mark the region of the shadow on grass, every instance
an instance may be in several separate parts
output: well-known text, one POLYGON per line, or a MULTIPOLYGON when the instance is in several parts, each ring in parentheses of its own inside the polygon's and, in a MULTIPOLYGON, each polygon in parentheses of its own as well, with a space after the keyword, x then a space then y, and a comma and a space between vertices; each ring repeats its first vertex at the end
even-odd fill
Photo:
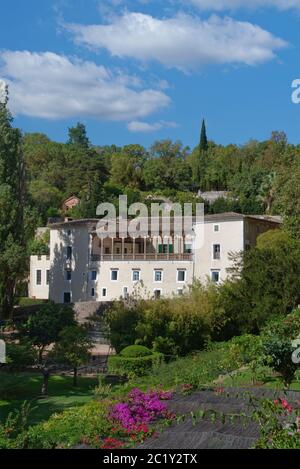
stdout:
POLYGON ((30 402, 32 409, 29 418, 29 424, 35 424, 47 419, 54 413, 61 412, 71 407, 83 405, 93 399, 93 389, 97 384, 97 378, 88 378, 78 377, 78 388, 72 387, 72 376, 51 376, 49 382, 49 394, 46 398, 40 396, 42 384, 42 377, 37 374, 31 374, 19 373, 12 378, 1 373, 0 400, 0 420, 2 421, 6 419, 9 413, 13 412, 20 409, 24 401, 30 402), (8 387, 4 387, 6 383, 8 387))

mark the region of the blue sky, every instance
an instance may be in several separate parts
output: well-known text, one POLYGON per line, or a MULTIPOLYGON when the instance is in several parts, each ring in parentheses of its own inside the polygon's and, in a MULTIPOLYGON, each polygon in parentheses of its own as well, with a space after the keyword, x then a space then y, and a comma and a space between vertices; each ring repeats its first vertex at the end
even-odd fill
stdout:
POLYGON ((80 120, 86 124, 91 141, 96 145, 140 143, 148 147, 154 140, 166 138, 177 139, 192 147, 198 143, 201 118, 206 118, 209 138, 223 144, 245 142, 251 139, 267 139, 272 130, 284 130, 292 143, 300 143, 300 106, 291 102, 291 82, 300 76, 300 0, 138 0, 12 0, 2 4, 0 22, 0 78, 10 85, 10 108, 15 116, 15 124, 27 132, 42 132, 59 141, 66 141, 68 128, 80 120))

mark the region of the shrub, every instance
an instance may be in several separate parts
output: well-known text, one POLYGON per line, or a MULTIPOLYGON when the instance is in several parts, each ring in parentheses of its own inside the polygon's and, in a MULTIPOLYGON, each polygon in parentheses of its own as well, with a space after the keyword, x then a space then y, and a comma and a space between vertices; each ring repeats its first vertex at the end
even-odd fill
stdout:
POLYGON ((113 421, 118 423, 126 430, 132 431, 141 425, 147 425, 155 420, 155 419, 164 417, 167 412, 167 407, 165 403, 161 402, 163 400, 168 400, 172 398, 172 394, 170 392, 156 391, 142 392, 140 389, 136 388, 129 393, 127 402, 121 402, 113 406, 111 410, 110 417, 113 421))
POLYGON ((286 317, 274 320, 266 327, 262 335, 263 348, 265 355, 265 363, 273 368, 280 376, 285 386, 288 387, 292 382, 295 376, 298 366, 292 359, 293 352, 296 351, 292 341, 296 339, 300 329, 300 310, 296 310, 286 317))
POLYGON ((159 353, 155 352, 150 355, 141 357, 131 357, 113 356, 109 357, 109 371, 120 375, 124 375, 130 378, 138 376, 142 376, 150 372, 153 368, 161 363, 163 359, 163 355, 159 353))
POLYGON ((165 298, 156 301, 131 298, 128 304, 121 302, 115 302, 108 314, 107 319, 111 335, 111 342, 118 352, 125 346, 135 343, 146 346, 158 352, 170 355, 185 355, 193 351, 203 349, 213 332, 220 330, 223 326, 225 321, 223 308, 218 305, 219 291, 216 285, 209 284, 204 286, 197 281, 183 297, 165 298))
POLYGON ((127 358, 133 358, 144 357, 152 355, 152 351, 148 348, 144 346, 138 345, 133 345, 125 348, 120 352, 120 356, 127 358))
POLYGON ((61 413, 52 415, 49 420, 30 428, 28 432, 28 447, 31 449, 43 449, 70 448, 79 443, 84 439, 87 443, 95 444, 99 438, 110 435, 112 426, 108 418, 110 402, 91 402, 81 407, 73 408, 61 413))

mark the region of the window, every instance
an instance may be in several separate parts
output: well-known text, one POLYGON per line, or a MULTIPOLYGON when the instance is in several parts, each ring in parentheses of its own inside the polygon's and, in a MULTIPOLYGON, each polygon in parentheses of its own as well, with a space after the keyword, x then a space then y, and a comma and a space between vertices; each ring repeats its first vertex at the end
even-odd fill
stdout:
POLYGON ((117 270, 111 270, 111 280, 113 281, 117 281, 118 279, 118 275, 119 271, 117 270))
POLYGON ((184 289, 180 288, 178 289, 177 290, 177 295, 179 296, 183 296, 183 290, 184 289))
POLYGON ((97 272, 98 271, 95 270, 91 271, 91 279, 92 281, 96 281, 97 279, 97 272))
POLYGON ((177 282, 185 282, 186 280, 186 270, 178 270, 177 273, 177 282))
POLYGON ((157 282, 162 282, 163 276, 163 271, 161 270, 155 270, 154 273, 154 281, 157 282))
POLYGON ((42 260, 42 256, 40 255, 38 255, 38 259, 39 261, 42 260))
POLYGON ((156 299, 160 299, 161 297, 161 290, 154 290, 154 298, 156 299))
POLYGON ((214 244, 213 247, 213 259, 216 260, 220 260, 221 248, 219 244, 214 244))
POLYGON ((102 290, 102 297, 106 297, 107 295, 107 290, 108 289, 104 288, 102 290))
POLYGON ((68 260, 71 260, 72 258, 72 248, 71 246, 67 246, 67 256, 66 256, 68 260))
POLYGON ((124 287, 123 290, 123 295, 124 299, 127 299, 129 296, 128 291, 128 287, 124 287))
POLYGON ((105 254, 110 254, 110 249, 111 248, 107 247, 105 249, 105 254))
POLYGON ((134 282, 138 282, 140 279, 140 271, 138 270, 133 270, 132 275, 132 279, 134 282))
POLYGON ((167 245, 169 244, 160 244, 159 247, 159 253, 161 254, 165 254, 170 253, 171 255, 174 251, 173 245, 171 244, 167 245))
POLYGON ((46 270, 46 284, 49 285, 50 283, 50 270, 46 270))
POLYGON ((95 288, 92 288, 91 291, 91 297, 95 297, 95 288))
POLYGON ((184 253, 188 254, 192 254, 192 244, 190 243, 186 244, 184 246, 184 253))
POLYGON ((37 270, 36 273, 36 285, 41 285, 42 281, 40 280, 42 280, 41 276, 42 278, 42 274, 41 270, 37 270))
POLYGON ((211 278, 212 282, 217 283, 219 282, 220 278, 220 272, 218 271, 212 271, 211 274, 211 278))
POLYGON ((72 271, 68 269, 68 270, 65 271, 66 280, 69 281, 73 280, 72 279, 72 271))
POLYGON ((219 232, 220 230, 220 225, 214 225, 214 232, 219 232))
POLYGON ((72 303, 71 302, 71 293, 69 292, 64 292, 63 298, 63 302, 66 304, 72 303))

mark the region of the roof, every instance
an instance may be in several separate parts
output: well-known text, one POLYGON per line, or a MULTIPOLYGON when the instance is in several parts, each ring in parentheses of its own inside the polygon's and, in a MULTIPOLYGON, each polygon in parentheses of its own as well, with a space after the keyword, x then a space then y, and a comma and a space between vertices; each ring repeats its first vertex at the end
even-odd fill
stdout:
POLYGON ((79 201, 81 200, 77 197, 78 196, 73 195, 71 196, 65 200, 64 200, 63 204, 65 204, 69 201, 73 199, 75 199, 79 201))
MULTIPOLYGON (((279 216, 255 215, 247 215, 241 214, 234 212, 225 212, 225 213, 205 215, 205 223, 223 222, 234 221, 242 221, 246 219, 250 219, 272 223, 278 224, 278 225, 282 224, 282 218, 279 216)), ((99 221, 99 219, 80 219, 78 220, 65 221, 51 224, 50 223, 49 228, 53 229, 66 228, 71 228, 74 226, 87 225, 90 229, 94 229, 99 221)))
POLYGON ((49 224, 49 228, 51 229, 66 228, 74 226, 83 225, 95 225, 98 223, 99 219, 79 219, 75 220, 70 220, 53 223, 49 224))

